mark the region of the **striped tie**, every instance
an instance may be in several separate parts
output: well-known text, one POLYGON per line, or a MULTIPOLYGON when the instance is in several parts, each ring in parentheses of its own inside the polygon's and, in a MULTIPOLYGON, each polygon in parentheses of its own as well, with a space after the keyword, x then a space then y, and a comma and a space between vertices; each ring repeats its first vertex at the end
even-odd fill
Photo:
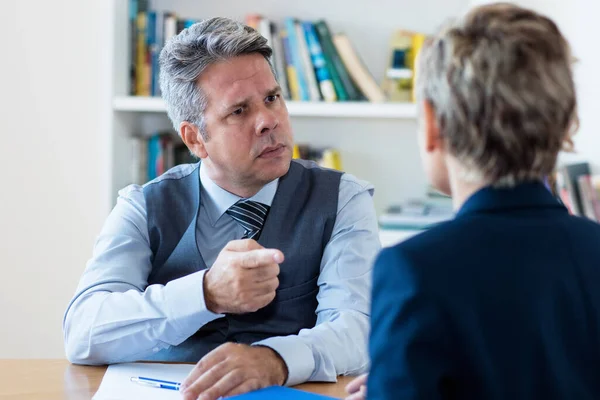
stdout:
POLYGON ((270 207, 261 203, 253 201, 242 199, 229 208, 226 212, 229 215, 244 228, 245 233, 242 239, 246 239, 246 238, 258 240, 261 230, 270 207))

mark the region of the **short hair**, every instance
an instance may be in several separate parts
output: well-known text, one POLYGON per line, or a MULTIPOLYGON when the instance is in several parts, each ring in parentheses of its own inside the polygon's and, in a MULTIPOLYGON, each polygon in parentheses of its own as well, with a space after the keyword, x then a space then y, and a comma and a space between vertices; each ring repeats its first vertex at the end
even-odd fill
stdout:
POLYGON ((570 47, 557 26, 552 20, 531 10, 505 3, 498 3, 475 8, 428 40, 419 57, 415 89, 418 102, 427 101, 433 106, 440 131, 449 152, 466 167, 465 179, 473 181, 485 180, 496 186, 511 186, 522 181, 542 179, 552 173, 560 150, 572 145, 571 136, 578 123, 576 98, 570 47))
POLYGON ((198 126, 203 136, 207 139, 203 117, 207 103, 206 97, 197 83, 200 76, 207 67, 214 63, 221 62, 239 56, 256 53, 262 55, 267 61, 274 72, 270 59, 272 52, 265 38, 252 28, 231 19, 220 17, 216 17, 196 23, 189 27, 167 42, 160 55, 160 84, 162 96, 165 101, 168 114, 174 127, 178 132, 181 122, 187 121, 198 126))

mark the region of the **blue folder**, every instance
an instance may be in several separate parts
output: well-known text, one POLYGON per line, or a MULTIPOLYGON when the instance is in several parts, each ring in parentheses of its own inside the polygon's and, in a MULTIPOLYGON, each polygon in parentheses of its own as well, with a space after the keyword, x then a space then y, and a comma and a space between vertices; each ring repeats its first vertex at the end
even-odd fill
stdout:
POLYGON ((335 398, 311 393, 286 387, 276 386, 266 388, 244 394, 231 397, 227 399, 236 400, 331 400, 335 398))

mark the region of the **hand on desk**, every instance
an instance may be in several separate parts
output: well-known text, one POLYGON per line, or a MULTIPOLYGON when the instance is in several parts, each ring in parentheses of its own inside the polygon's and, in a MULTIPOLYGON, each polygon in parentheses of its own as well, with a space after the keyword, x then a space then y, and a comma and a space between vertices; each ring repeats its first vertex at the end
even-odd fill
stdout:
POLYGON ((367 393, 367 386, 368 374, 364 374, 352 380, 345 388, 349 395, 345 400, 365 400, 367 393))
POLYGON ((201 359, 182 384, 181 390, 185 400, 216 400, 221 397, 237 395, 269 386, 278 385, 283 385, 287 379, 287 367, 285 363, 277 353, 268 347, 229 343, 225 343, 214 350, 201 359))
POLYGON ((229 242, 219 254, 214 264, 206 273, 204 277, 204 295, 207 308, 212 312, 221 314, 230 313, 237 314, 257 311, 272 302, 275 297, 276 290, 279 285, 279 264, 283 262, 284 256, 282 252, 276 249, 267 249, 251 239, 237 240, 229 242))

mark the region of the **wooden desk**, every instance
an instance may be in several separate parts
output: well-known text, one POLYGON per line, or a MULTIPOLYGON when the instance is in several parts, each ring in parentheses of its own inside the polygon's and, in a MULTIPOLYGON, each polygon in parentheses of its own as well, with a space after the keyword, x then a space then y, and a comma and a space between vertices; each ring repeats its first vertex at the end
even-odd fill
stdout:
MULTIPOLYGON (((70 400, 91 399, 97 390, 107 367, 89 367, 72 365, 65 360, 0 360, 0 399, 23 400, 70 400)), ((310 383, 297 386, 298 389, 339 398, 345 397, 344 387, 353 378, 349 377, 340 377, 337 383, 310 383)))

